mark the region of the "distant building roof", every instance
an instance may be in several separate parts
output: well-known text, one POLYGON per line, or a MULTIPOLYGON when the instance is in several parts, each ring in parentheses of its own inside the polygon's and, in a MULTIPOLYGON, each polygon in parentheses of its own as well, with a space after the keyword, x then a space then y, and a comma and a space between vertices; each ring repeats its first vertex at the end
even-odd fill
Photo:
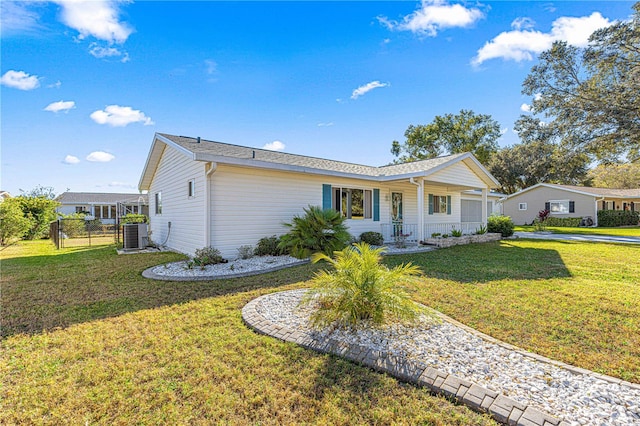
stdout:
POLYGON ((140 202, 147 204, 148 200, 147 194, 115 193, 104 193, 82 192, 65 192, 56 197, 56 200, 62 204, 109 204, 113 205, 118 203, 133 204, 140 202))
POLYGON ((544 183, 537 184, 510 195, 506 198, 511 198, 527 192, 538 187, 544 187, 558 189, 596 197, 617 198, 640 198, 640 189, 623 189, 601 188, 571 185, 552 184, 544 183))

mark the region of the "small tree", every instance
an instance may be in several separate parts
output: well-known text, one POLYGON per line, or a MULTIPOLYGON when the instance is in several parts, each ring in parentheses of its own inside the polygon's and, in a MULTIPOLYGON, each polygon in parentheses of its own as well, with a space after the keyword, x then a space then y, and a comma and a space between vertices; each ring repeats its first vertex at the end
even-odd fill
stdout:
POLYGON ((31 223, 24 215, 19 201, 15 198, 10 198, 0 203, 0 245, 7 245, 14 241, 23 237, 26 232, 30 229, 31 223))
POLYGON ((501 233, 502 237, 509 237, 513 235, 514 231, 514 224, 510 216, 503 216, 493 215, 488 218, 487 230, 491 233, 501 233))
POLYGON ((353 326, 364 320, 368 320, 375 325, 381 325, 390 320, 412 320, 425 310, 422 306, 412 301, 404 286, 409 283, 421 272, 417 266, 409 264, 400 265, 390 269, 380 263, 385 248, 372 249, 367 243, 355 243, 351 246, 335 253, 335 259, 331 258, 325 254, 317 253, 311 258, 314 263, 324 259, 333 266, 334 272, 322 271, 317 273, 312 280, 314 286, 303 299, 302 303, 317 306, 317 309, 310 319, 316 327, 322 327, 336 323, 340 326, 353 326))
POLYGON ((279 247, 289 251, 292 256, 299 258, 306 258, 317 252, 321 252, 327 255, 331 255, 335 251, 343 249, 348 243, 351 237, 344 223, 344 219, 340 213, 333 209, 323 209, 317 206, 310 206, 304 210, 305 215, 294 217, 292 223, 286 223, 285 226, 289 227, 290 231, 281 237, 279 247))
POLYGON ((53 188, 47 187, 39 186, 30 191, 22 191, 21 195, 15 198, 19 202, 24 215, 30 222, 30 228, 24 237, 31 240, 46 237, 49 232, 49 224, 57 218, 56 209, 60 204, 54 200, 55 196, 53 192, 53 188))

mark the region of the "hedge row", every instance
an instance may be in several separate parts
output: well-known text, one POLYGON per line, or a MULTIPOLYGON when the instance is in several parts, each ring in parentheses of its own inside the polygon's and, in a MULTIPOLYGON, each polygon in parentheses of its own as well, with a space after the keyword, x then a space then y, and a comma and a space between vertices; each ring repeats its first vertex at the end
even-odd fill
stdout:
POLYGON ((598 226, 603 227, 633 226, 640 224, 640 212, 635 211, 617 210, 600 210, 598 213, 598 226))
POLYGON ((544 225, 552 227, 579 227, 581 220, 581 218, 565 218, 551 217, 547 217, 544 221, 544 225))

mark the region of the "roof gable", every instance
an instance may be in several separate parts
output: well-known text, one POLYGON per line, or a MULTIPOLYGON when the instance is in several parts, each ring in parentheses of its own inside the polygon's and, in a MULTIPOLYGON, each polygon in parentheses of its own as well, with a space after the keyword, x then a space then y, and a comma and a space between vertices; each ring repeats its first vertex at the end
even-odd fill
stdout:
POLYGON ((115 193, 104 193, 82 192, 64 192, 54 199, 62 204, 105 204, 128 203, 147 202, 147 194, 115 193))
POLYGON ((579 186, 555 184, 539 183, 510 195, 506 197, 507 199, 519 196, 527 192, 541 187, 546 188, 550 188, 558 190, 600 198, 604 197, 613 198, 640 198, 640 189, 621 189, 599 188, 579 186))

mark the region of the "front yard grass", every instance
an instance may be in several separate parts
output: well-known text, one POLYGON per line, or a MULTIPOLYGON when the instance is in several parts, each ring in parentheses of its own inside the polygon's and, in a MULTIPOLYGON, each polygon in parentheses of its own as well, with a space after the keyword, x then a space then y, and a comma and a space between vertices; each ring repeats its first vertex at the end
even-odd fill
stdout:
POLYGON ((204 424, 329 424, 342 425, 375 424, 496 425, 491 419, 423 390, 333 356, 319 354, 251 331, 242 322, 240 309, 250 300, 264 293, 304 286, 318 265, 306 265, 248 278, 210 282, 175 282, 146 280, 139 275, 147 267, 183 258, 173 252, 117 256, 113 247, 56 251, 45 247, 51 242, 34 242, 12 248, 13 252, 2 252, 2 350, 0 354, 0 424, 204 424))
MULTIPOLYGON (((640 237, 640 226, 634 227, 594 227, 596 228, 588 227, 547 227, 547 231, 548 231, 558 234, 570 234, 593 235, 625 236, 640 237)), ((517 232, 534 232, 535 230, 534 226, 516 226, 514 230, 517 232)))
MULTIPOLYGON (((304 265, 259 276, 210 282, 175 282, 146 280, 139 275, 147 267, 184 258, 171 252, 117 256, 113 247, 55 250, 49 242, 23 242, 1 252, 2 328, 0 424, 187 424, 293 424, 494 424, 491 420, 391 378, 328 355, 322 355, 250 331, 242 324, 240 309, 253 298, 265 293, 303 287, 320 265, 304 265)), ((413 297, 489 335, 549 357, 640 384, 640 259, 635 246, 609 244, 519 240, 492 243, 461 246, 412 255, 388 256, 384 261, 390 265, 411 261, 423 268, 424 276, 413 297)))

